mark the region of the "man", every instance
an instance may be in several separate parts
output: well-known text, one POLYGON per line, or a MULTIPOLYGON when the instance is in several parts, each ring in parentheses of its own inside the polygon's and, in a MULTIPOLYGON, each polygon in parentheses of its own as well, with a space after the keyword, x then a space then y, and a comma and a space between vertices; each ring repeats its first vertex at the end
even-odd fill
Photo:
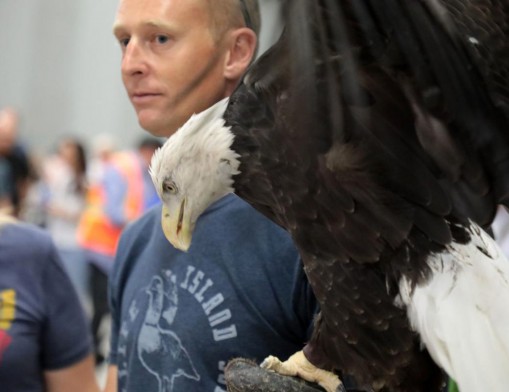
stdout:
MULTIPOLYGON (((302 347, 309 335, 316 308, 316 303, 304 275, 298 255, 288 235, 235 196, 229 195, 215 203, 199 220, 189 252, 183 253, 172 247, 162 234, 160 206, 150 211, 125 230, 120 241, 110 282, 110 304, 113 318, 110 362, 106 391, 225 391, 224 367, 230 359, 240 356, 260 361, 270 354, 287 357, 302 347)), ((256 31, 259 27, 259 14, 256 0, 121 0, 113 30, 122 48, 122 79, 142 127, 154 135, 169 137, 195 112, 199 112, 232 93, 252 59, 257 45, 256 31)))

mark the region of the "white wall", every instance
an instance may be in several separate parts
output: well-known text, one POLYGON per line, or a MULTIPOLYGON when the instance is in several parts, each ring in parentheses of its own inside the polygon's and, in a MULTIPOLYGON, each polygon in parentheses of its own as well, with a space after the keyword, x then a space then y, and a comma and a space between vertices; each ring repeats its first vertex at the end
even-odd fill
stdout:
MULTIPOLYGON (((130 146, 143 134, 124 91, 120 77, 120 50, 112 35, 111 30, 118 0, 0 0, 0 107, 11 105, 17 108, 22 114, 21 137, 30 149, 43 152, 54 145, 59 136, 69 134, 78 135, 86 142, 91 140, 93 135, 109 132, 116 136, 118 144, 122 147, 130 146)), ((262 7, 262 22, 264 26, 260 39, 260 48, 265 50, 272 40, 274 29, 280 31, 277 15, 279 0, 259 0, 262 7)))

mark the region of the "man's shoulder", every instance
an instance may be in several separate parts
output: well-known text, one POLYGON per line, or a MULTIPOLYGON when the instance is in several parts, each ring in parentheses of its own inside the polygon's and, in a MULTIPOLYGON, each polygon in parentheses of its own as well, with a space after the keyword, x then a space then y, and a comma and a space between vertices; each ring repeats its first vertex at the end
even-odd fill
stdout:
POLYGON ((113 274, 115 275, 124 273, 123 270, 129 270, 140 262, 138 261, 152 258, 157 259, 160 253, 162 248, 166 250, 170 247, 162 232, 160 219, 161 211, 161 205, 152 208, 143 214, 141 217, 127 225, 122 232, 120 240, 118 244, 116 253, 113 274))
POLYGON ((276 225, 245 201, 236 195, 234 194, 229 194, 211 206, 205 215, 210 215, 215 219, 227 219, 233 222, 248 222, 252 224, 259 224, 272 227, 272 226, 276 227, 276 225))
POLYGON ((147 211, 140 217, 134 221, 127 225, 123 232, 123 236, 127 236, 138 235, 139 233, 152 234, 154 233, 154 230, 160 230, 162 225, 160 225, 162 206, 158 204, 147 211))
POLYGON ((282 228, 264 215, 253 207, 247 202, 235 195, 231 195, 234 197, 231 202, 224 212, 224 216, 235 222, 241 226, 248 226, 258 231, 268 232, 269 234, 286 237, 290 235, 282 228))
POLYGON ((8 223, 0 229, 0 236, 9 238, 7 239, 11 244, 16 243, 16 244, 28 246, 33 245, 41 247, 52 247, 52 240, 48 232, 41 228, 31 224, 19 221, 18 222, 8 223))
POLYGON ((264 249, 268 252, 274 252, 275 249, 290 249, 293 251, 294 246, 290 236, 285 230, 270 220, 242 199, 235 195, 229 195, 221 200, 219 205, 213 205, 214 210, 208 212, 201 217, 202 222, 198 222, 196 234, 201 238, 205 236, 209 238, 217 238, 220 242, 228 241, 241 244, 243 248, 250 249, 248 248, 264 249))
POLYGON ((40 228, 33 225, 21 222, 10 223, 0 228, 0 246, 2 249, 2 256, 7 259, 18 260, 25 262, 35 261, 39 264, 44 261, 49 260, 49 256, 55 253, 55 247, 51 238, 48 232, 40 228))

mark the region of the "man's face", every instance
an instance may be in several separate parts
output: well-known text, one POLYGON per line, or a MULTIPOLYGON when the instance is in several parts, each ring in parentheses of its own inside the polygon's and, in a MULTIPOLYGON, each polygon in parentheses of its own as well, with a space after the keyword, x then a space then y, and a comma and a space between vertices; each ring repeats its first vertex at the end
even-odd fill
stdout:
POLYGON ((140 125, 148 131, 157 136, 171 136, 194 112, 200 112, 226 96, 227 84, 223 72, 227 52, 224 45, 215 41, 209 28, 208 6, 205 0, 120 0, 113 32, 122 46, 122 78, 130 99, 136 111, 140 125))

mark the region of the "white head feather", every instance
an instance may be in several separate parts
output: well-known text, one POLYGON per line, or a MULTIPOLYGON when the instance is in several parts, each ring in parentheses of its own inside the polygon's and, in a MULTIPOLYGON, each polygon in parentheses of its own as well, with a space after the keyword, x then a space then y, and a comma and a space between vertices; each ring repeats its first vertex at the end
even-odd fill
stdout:
POLYGON ((184 201, 186 211, 192 228, 200 214, 212 203, 225 195, 234 191, 232 177, 239 173, 238 169, 239 165, 238 155, 231 148, 234 136, 229 127, 225 126, 223 115, 228 103, 228 99, 224 99, 203 112, 193 115, 175 134, 168 139, 162 147, 155 152, 150 165, 150 173, 156 189, 163 203, 168 206, 173 203, 184 201))

